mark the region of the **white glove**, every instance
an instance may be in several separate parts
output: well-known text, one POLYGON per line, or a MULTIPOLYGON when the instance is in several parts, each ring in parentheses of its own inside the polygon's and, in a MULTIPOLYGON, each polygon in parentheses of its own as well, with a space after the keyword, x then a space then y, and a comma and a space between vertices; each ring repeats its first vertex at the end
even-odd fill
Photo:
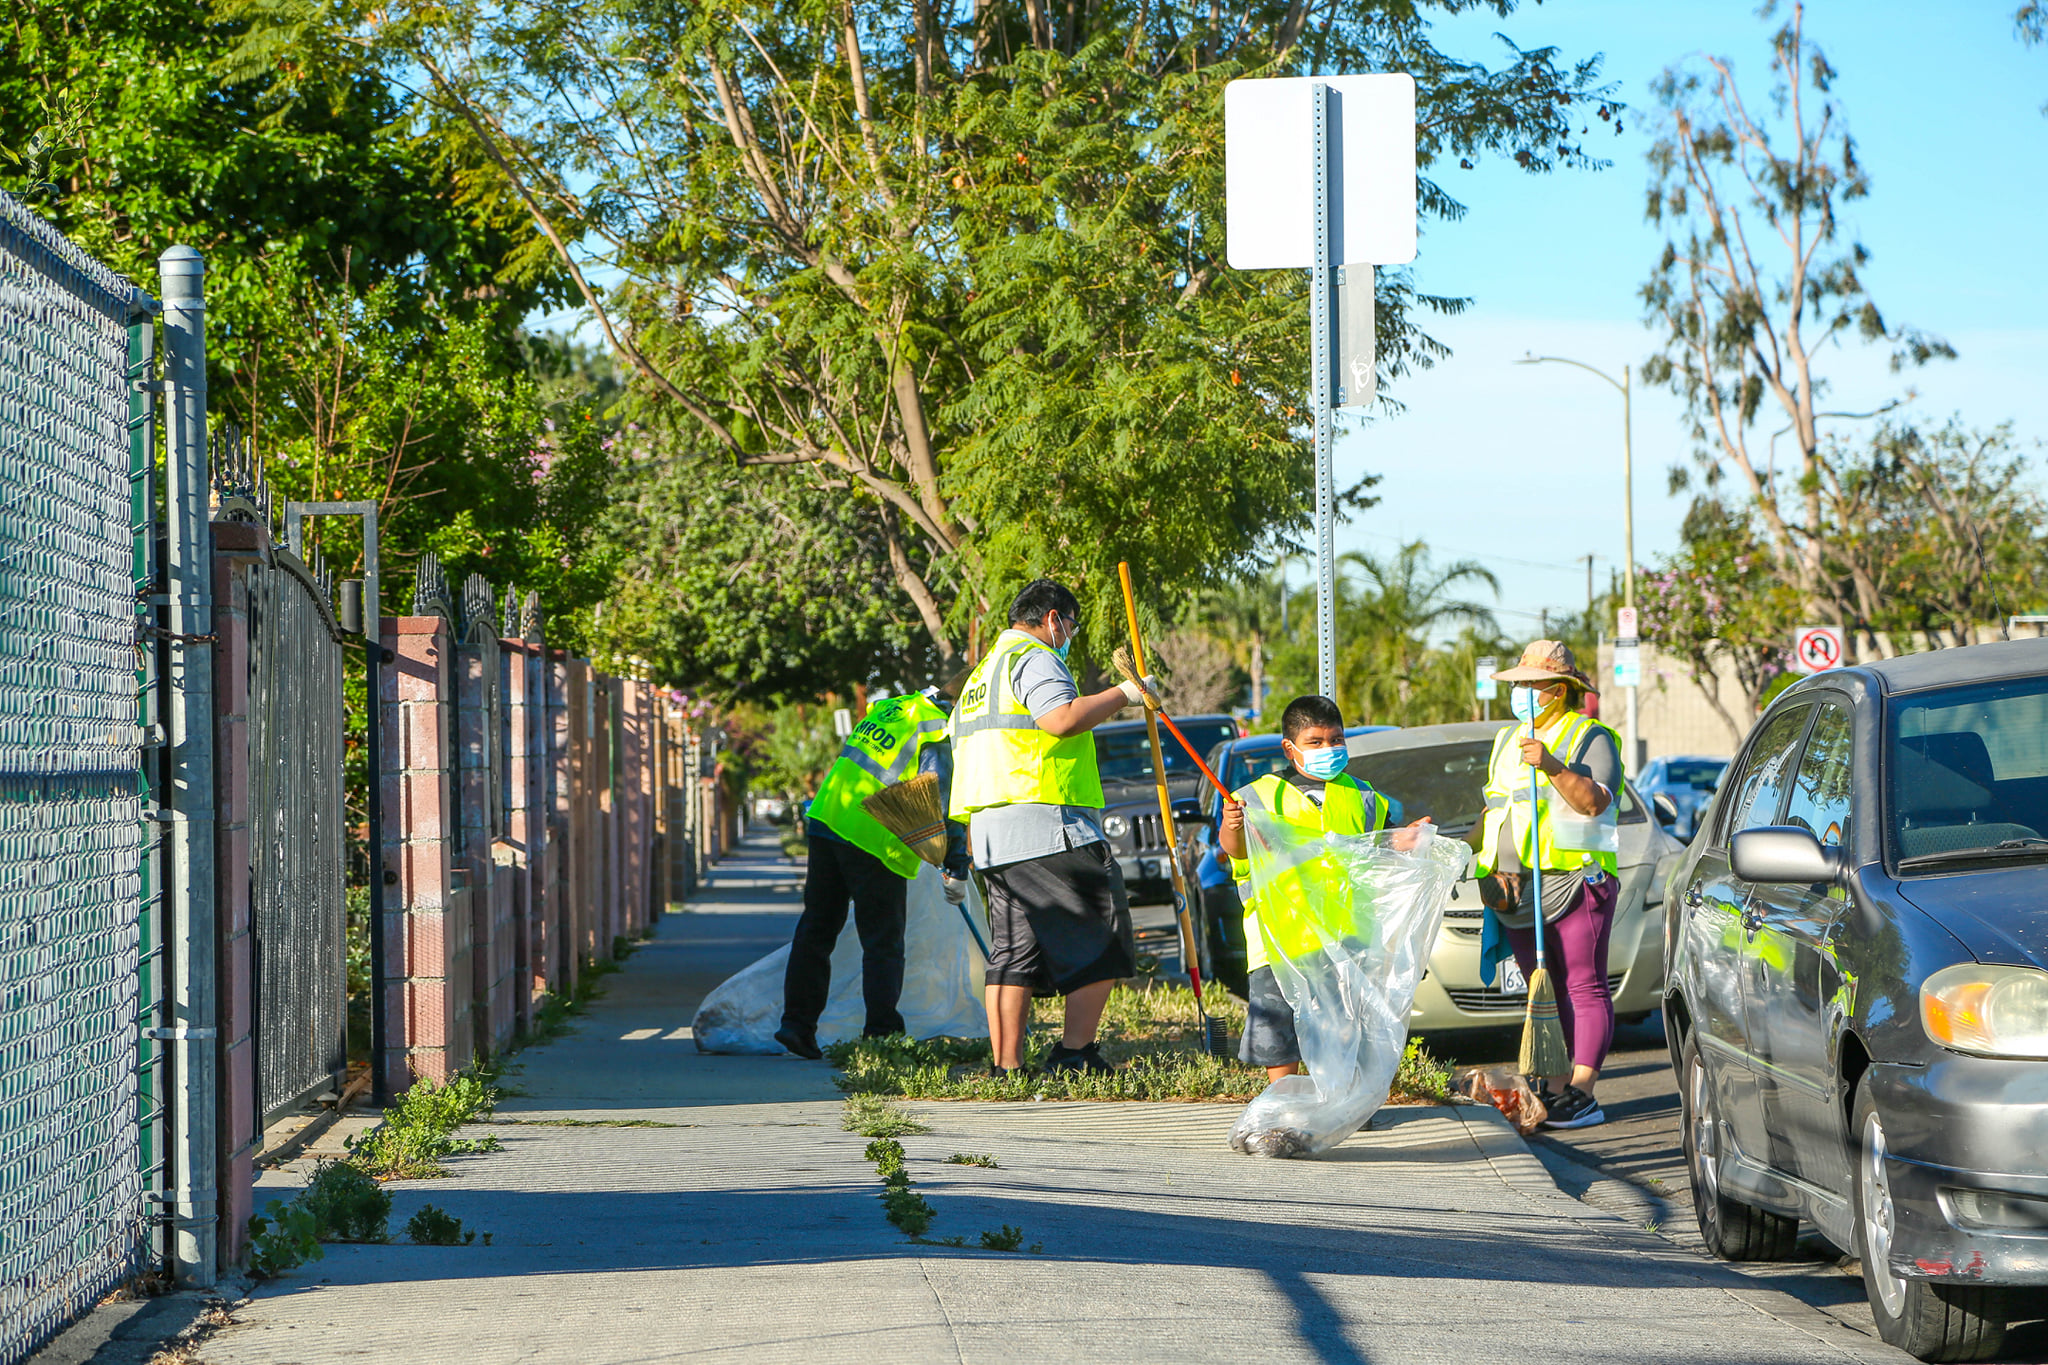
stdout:
POLYGON ((1155 710, 1160 709, 1164 689, 1155 675, 1149 675, 1141 680, 1122 679, 1117 685, 1131 705, 1144 705, 1155 710))
POLYGON ((959 905, 965 902, 969 882, 964 878, 956 878, 949 875, 943 877, 943 894, 948 904, 959 905))

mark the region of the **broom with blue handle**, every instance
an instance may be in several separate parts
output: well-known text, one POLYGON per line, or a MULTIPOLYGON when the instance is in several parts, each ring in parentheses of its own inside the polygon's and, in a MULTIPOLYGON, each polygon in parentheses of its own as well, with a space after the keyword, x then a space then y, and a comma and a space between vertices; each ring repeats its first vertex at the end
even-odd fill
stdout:
MULTIPOLYGON (((1530 771, 1529 849, 1528 866, 1534 910, 1535 944, 1535 968, 1529 979, 1527 1009, 1517 1068, 1530 1077, 1569 1076, 1571 1063, 1558 1014, 1556 995, 1545 965, 1545 928, 1541 864, 1539 772, 1532 764, 1530 771)), ((1528 724, 1531 738, 1536 734, 1533 720, 1528 724)))

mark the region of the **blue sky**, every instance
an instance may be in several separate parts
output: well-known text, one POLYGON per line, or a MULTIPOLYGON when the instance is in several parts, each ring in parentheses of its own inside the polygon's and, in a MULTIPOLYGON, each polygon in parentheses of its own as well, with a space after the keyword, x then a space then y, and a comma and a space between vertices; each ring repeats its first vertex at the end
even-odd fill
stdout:
MULTIPOLYGON (((1596 378, 1565 366, 1514 366, 1525 353, 1565 355, 1616 373, 1652 352, 1636 294, 1663 241, 1642 215, 1656 110, 1649 83, 1667 66, 1700 51, 1732 57, 1753 106, 1767 93, 1768 23, 1744 0, 1549 0, 1502 21, 1485 14, 1438 23, 1439 46, 1491 61, 1498 30, 1525 47, 1555 45, 1566 58, 1604 52, 1606 74, 1632 109, 1623 136, 1600 129, 1586 141, 1614 163, 1607 171, 1530 176, 1500 162, 1442 172, 1446 187, 1471 208, 1464 222, 1427 227, 1414 269, 1422 290, 1473 297, 1468 314, 1430 324, 1454 357, 1395 390, 1407 410, 1348 433, 1338 444, 1339 487, 1367 471, 1381 473, 1383 502, 1339 530, 1340 549, 1388 550, 1403 539, 1423 538, 1444 557, 1479 557, 1501 576, 1504 630, 1530 637, 1541 609, 1584 606, 1584 554, 1597 554, 1600 578, 1621 561, 1620 396, 1596 378)), ((1873 252, 1864 278, 1887 317, 1947 336, 1961 357, 1900 378, 1887 372, 1883 355, 1853 346, 1827 362, 1838 400, 1863 406, 1917 388, 1910 412, 1935 422, 1955 413, 1979 427, 2009 421, 2028 443, 2048 438, 2048 165, 2048 50, 2022 48, 2010 27, 2015 0, 1811 0, 1805 28, 1841 73, 1835 89, 1874 185, 1871 197, 1847 208, 1845 226, 1873 252)), ((1666 471, 1688 455, 1677 399, 1638 387, 1635 405, 1636 557, 1646 563, 1675 547, 1684 501, 1667 495, 1666 471)))

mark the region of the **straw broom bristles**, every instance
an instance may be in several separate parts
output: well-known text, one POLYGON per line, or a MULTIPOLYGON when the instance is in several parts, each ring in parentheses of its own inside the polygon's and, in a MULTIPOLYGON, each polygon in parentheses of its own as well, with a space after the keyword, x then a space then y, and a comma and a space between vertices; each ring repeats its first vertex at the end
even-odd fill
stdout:
POLYGON ((919 858, 936 867, 942 865, 946 853, 947 841, 937 775, 928 773, 885 788, 866 797, 862 804, 869 815, 904 842, 919 858))
POLYGON ((1524 1075, 1542 1077, 1570 1075, 1572 1064, 1559 1019, 1557 1001, 1547 968, 1538 967, 1528 982, 1528 1007, 1518 1061, 1518 1070, 1524 1075))

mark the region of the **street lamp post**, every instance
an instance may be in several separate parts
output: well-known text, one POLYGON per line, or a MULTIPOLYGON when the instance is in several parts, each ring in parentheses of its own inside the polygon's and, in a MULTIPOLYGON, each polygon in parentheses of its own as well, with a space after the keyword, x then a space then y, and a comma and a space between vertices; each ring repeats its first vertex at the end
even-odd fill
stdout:
MULTIPOLYGON (((1624 412, 1623 455, 1624 606, 1633 613, 1635 607, 1634 588, 1632 463, 1632 367, 1625 366, 1620 380, 1593 366, 1568 358, 1530 355, 1517 364, 1563 363, 1587 371, 1613 386, 1622 396, 1624 412)), ((1632 684, 1626 690, 1625 767, 1632 775, 1638 766, 1638 687, 1632 684)))

